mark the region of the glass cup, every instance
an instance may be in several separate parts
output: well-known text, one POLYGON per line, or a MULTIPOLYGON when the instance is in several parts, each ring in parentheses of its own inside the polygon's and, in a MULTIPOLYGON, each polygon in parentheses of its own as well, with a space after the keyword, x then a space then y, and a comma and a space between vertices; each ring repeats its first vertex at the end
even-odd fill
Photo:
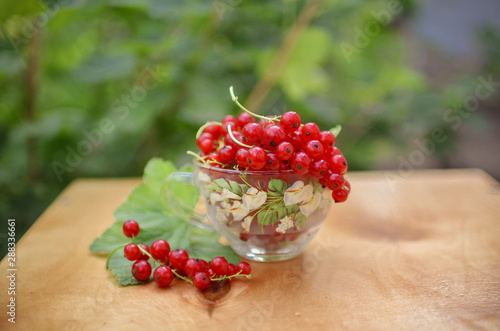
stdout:
POLYGON ((290 259, 300 254, 316 235, 325 220, 332 202, 331 190, 319 184, 318 179, 308 173, 301 175, 292 172, 266 171, 242 171, 218 168, 195 162, 194 173, 177 172, 169 176, 165 182, 163 195, 175 213, 200 227, 217 231, 240 256, 254 261, 276 261, 290 259), (202 213, 183 203, 175 194, 175 187, 180 184, 188 184, 197 187, 205 205, 206 213, 202 213))

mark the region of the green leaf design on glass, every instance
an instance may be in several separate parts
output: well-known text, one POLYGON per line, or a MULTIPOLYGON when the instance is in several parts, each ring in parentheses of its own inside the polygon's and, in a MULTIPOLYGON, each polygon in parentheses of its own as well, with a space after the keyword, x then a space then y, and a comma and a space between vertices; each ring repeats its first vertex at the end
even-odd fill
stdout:
POLYGON ((241 197, 248 190, 248 186, 245 184, 240 184, 234 181, 233 181, 226 179, 220 178, 215 180, 210 184, 209 189, 209 193, 214 192, 219 192, 225 189, 241 197))
POLYGON ((268 188, 268 194, 270 195, 279 197, 280 196, 284 196, 284 191, 288 188, 287 183, 282 180, 276 179, 272 179, 269 181, 268 188))

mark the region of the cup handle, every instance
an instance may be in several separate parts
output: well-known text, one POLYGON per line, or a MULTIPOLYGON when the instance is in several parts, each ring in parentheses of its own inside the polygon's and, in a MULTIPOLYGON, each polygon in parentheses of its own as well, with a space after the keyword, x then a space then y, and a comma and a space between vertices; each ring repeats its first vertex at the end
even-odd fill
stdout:
POLYGON ((200 228, 213 231, 216 230, 209 224, 202 221, 207 218, 207 215, 199 212, 194 209, 199 195, 199 190, 194 183, 194 178, 193 174, 184 172, 175 172, 168 176, 161 188, 161 192, 162 198, 174 214, 186 220, 190 223, 200 228), (194 194, 190 195, 193 200, 193 206, 187 205, 180 197, 176 195, 176 192, 186 191, 186 186, 191 186, 190 188, 194 194), (176 190, 182 186, 184 190, 176 190))

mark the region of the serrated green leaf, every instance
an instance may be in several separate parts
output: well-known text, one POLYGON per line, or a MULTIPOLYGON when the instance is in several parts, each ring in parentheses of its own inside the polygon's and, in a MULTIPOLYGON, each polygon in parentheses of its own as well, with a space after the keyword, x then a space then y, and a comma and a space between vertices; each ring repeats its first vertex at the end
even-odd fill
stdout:
POLYGON ((284 193, 288 187, 286 183, 282 180, 276 179, 272 179, 269 181, 268 188, 268 194, 272 195, 273 196, 284 196, 284 193))

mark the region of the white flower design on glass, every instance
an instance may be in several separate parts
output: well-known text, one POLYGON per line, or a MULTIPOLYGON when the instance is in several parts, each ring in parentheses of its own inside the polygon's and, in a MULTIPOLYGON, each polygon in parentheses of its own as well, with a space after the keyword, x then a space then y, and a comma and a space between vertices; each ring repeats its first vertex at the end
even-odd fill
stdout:
POLYGON ((215 216, 218 221, 222 223, 227 221, 227 217, 230 213, 230 204, 224 201, 223 201, 220 206, 222 207, 216 207, 216 216, 215 216))
POLYGON ((232 214, 235 221, 239 221, 243 219, 247 214, 248 216, 249 211, 247 207, 239 201, 235 201, 229 210, 232 214))
POLYGON ((241 225, 244 231, 248 233, 250 231, 250 227, 253 220, 254 216, 247 216, 241 223, 241 225))
POLYGON ((294 225, 294 223, 292 219, 288 216, 286 216, 286 217, 280 220, 280 223, 276 229, 277 232, 284 233, 289 229, 293 227, 294 225))
POLYGON ((266 193, 262 191, 258 191, 258 189, 251 186, 243 196, 242 199, 244 204, 248 210, 253 210, 260 207, 265 203, 267 199, 267 195, 266 193))
POLYGON ((304 202, 300 204, 300 209, 302 213, 306 216, 310 216, 319 206, 321 202, 322 198, 322 194, 318 192, 319 193, 314 194, 314 196, 311 200, 307 201, 304 201, 304 202))
POLYGON ((314 190, 312 185, 306 185, 301 181, 296 181, 292 186, 285 191, 284 196, 284 201, 286 206, 293 205, 305 201, 310 201, 313 197, 313 190, 314 190))

